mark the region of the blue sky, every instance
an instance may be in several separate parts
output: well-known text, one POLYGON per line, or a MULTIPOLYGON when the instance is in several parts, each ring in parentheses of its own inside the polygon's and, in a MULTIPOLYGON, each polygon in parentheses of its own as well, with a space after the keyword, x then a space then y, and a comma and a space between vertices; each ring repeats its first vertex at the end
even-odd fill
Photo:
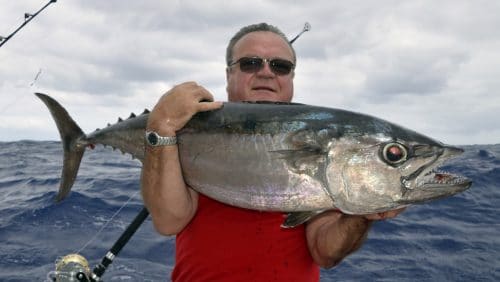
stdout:
MULTIPOLYGON (((160 96, 174 85, 187 81, 196 81, 214 94, 217 100, 225 100, 224 55, 227 41, 243 25, 267 21, 279 27, 291 38, 301 30, 305 22, 309 22, 313 28, 294 43, 298 57, 295 82, 295 102, 339 108, 371 114, 415 130, 449 144, 483 144, 500 143, 500 37, 500 1, 200 1, 138 1, 60 0, 46 9, 0 49, 0 141, 27 140, 59 140, 57 130, 46 108, 32 93, 37 92, 47 93, 58 99, 86 132, 153 106, 160 96)), ((49 1, 24 0, 20 1, 3 1, 0 13, 0 36, 7 36, 23 22, 25 12, 34 13, 49 1)))

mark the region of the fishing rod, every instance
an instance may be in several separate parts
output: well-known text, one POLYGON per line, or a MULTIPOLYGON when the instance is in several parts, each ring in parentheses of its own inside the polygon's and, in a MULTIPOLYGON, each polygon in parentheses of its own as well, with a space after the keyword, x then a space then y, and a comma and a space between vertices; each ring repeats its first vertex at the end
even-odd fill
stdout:
POLYGON ((304 26, 302 31, 298 34, 291 40, 290 39, 290 44, 292 44, 304 33, 310 30, 311 29, 311 25, 307 22, 305 22, 304 26))
POLYGON ((0 47, 1 47, 9 40, 20 30, 28 23, 34 18, 42 11, 51 4, 57 2, 57 0, 50 0, 47 4, 43 6, 40 10, 33 14, 27 13, 24 14, 24 21, 16 30, 6 37, 0 36, 0 47))
POLYGON ((148 216, 149 212, 144 206, 143 208, 110 249, 102 259, 100 263, 95 266, 92 272, 90 272, 88 261, 82 256, 78 254, 69 254, 65 256, 56 263, 56 270, 51 279, 52 281, 63 282, 70 281, 93 282, 100 282, 102 276, 114 259, 128 242, 148 216))
POLYGON ((135 233, 140 226, 146 219, 149 215, 149 212, 146 207, 144 207, 135 218, 133 221, 122 234, 105 256, 102 258, 101 263, 96 266, 95 267, 91 276, 91 281, 100 281, 101 276, 103 275, 109 265, 113 262, 114 258, 118 255, 122 248, 127 244, 130 239, 135 233))
MULTIPOLYGON (((92 282, 99 282, 107 268, 122 249, 149 215, 149 212, 145 206, 143 208, 110 249, 102 259, 100 263, 94 267, 93 271, 91 273, 88 262, 84 257, 78 254, 70 254, 65 256, 56 263, 56 268, 55 275, 50 277, 52 281, 63 282, 71 281, 92 282)), ((306 22, 302 31, 290 41, 290 45, 305 32, 309 31, 311 28, 310 24, 306 22)))

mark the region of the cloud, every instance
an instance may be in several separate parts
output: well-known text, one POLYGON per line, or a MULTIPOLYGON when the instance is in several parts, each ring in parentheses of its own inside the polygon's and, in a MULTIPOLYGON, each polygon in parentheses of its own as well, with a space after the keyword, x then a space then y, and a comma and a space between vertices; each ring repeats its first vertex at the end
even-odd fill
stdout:
POLYGON ((412 49, 387 50, 380 54, 372 55, 373 60, 370 67, 365 69, 366 79, 363 91, 367 94, 367 98, 375 102, 382 102, 396 95, 431 95, 436 94, 447 88, 449 79, 459 71, 460 67, 467 59, 467 55, 463 54, 454 54, 448 50, 424 50, 410 48, 412 49))
MULTIPOLYGON (((41 103, 31 94, 36 91, 47 92, 61 101, 86 130, 92 130, 129 113, 151 107, 163 93, 176 84, 186 81, 195 81, 209 89, 219 100, 225 100, 224 54, 228 40, 241 26, 265 21, 277 25, 291 38, 301 31, 304 22, 309 21, 313 28, 294 43, 298 56, 295 82, 296 102, 342 108, 368 113, 387 119, 453 144, 480 143, 499 143, 498 120, 500 80, 500 33, 498 33, 500 1, 391 1, 277 1, 167 1, 69 0, 55 2, 0 49, 0 140, 30 138, 30 132, 35 132, 33 139, 58 138, 53 122, 41 103), (40 68, 42 73, 34 85, 30 86, 40 68), (30 117, 22 113, 29 110, 30 117)), ((5 2, 0 13, 0 35, 6 35, 22 22, 24 12, 34 12, 44 4, 34 0, 5 2)))

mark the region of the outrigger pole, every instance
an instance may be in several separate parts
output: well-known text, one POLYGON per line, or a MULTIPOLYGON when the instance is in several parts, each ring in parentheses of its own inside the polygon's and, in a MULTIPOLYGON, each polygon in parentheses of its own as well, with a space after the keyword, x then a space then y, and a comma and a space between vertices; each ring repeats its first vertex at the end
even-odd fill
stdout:
POLYGON ((26 13, 24 15, 25 20, 24 21, 16 30, 6 37, 4 37, 0 36, 0 47, 6 43, 9 40, 21 29, 34 18, 42 11, 48 6, 53 3, 57 2, 57 0, 50 0, 49 2, 38 11, 35 13, 34 14, 26 13))

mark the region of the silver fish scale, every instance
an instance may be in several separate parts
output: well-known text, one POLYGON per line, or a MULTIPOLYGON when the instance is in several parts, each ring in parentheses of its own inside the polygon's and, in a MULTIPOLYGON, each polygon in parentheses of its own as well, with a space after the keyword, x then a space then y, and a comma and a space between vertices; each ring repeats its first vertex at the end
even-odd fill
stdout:
POLYGON ((287 141, 289 136, 285 134, 230 134, 204 133, 191 134, 185 133, 180 136, 179 149, 184 176, 188 184, 195 190, 225 203, 241 207, 262 210, 294 211, 333 208, 333 202, 326 192, 323 184, 312 176, 295 172, 289 166, 289 161, 281 155, 279 151, 293 149, 287 141))

